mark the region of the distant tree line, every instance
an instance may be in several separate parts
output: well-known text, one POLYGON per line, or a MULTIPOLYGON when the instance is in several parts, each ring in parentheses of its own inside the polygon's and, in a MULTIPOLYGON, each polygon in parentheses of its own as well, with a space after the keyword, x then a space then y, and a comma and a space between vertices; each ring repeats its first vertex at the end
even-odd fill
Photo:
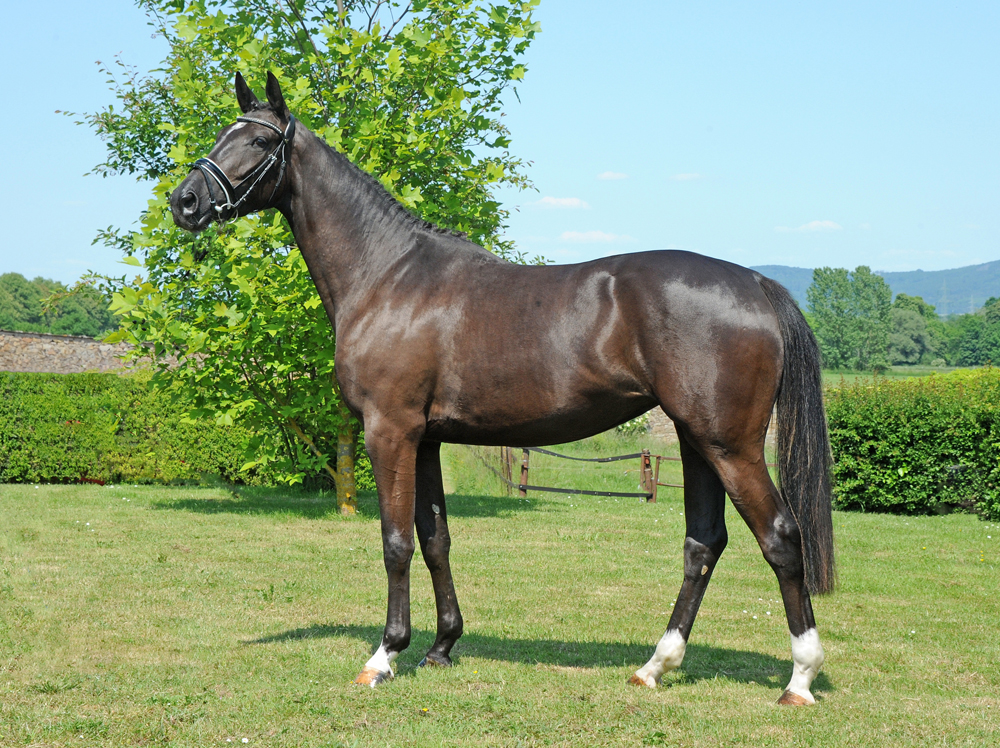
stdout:
POLYGON ((891 365, 981 366, 993 363, 1000 366, 1000 298, 990 298, 982 308, 973 313, 940 318, 934 306, 917 296, 898 294, 894 301, 888 284, 866 266, 859 266, 854 271, 825 267, 814 270, 812 284, 807 290, 807 317, 816 335, 826 368, 876 372, 891 365))
POLYGON ((109 299, 90 286, 78 285, 72 289, 59 282, 39 277, 29 281, 19 273, 0 274, 0 330, 100 337, 118 326, 115 318, 109 310, 109 299))

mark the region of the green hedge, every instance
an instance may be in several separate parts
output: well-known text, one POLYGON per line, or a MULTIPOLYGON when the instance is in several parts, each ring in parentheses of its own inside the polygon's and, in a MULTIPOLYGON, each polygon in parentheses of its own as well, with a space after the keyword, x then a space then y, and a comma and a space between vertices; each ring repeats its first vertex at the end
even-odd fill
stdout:
POLYGON ((836 504, 841 509, 916 514, 939 513, 961 508, 1000 520, 1000 369, 987 368, 901 380, 864 380, 828 392, 827 409, 833 453, 836 504))
MULTIPOLYGON (((185 483, 220 477, 227 482, 261 485, 275 484, 275 477, 264 465, 240 473, 251 433, 238 425, 226 427, 183 421, 180 406, 172 403, 167 395, 150 387, 147 374, 33 374, 0 372, 0 483, 69 483, 85 481, 148 483, 185 483)), ((358 459, 357 479, 360 489, 373 489, 370 465, 364 453, 358 459)))

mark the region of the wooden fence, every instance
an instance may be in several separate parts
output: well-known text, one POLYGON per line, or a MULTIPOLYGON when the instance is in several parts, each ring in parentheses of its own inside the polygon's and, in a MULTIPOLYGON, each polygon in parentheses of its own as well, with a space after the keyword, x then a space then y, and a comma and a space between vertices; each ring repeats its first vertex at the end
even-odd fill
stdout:
MULTIPOLYGON (((572 457, 541 448, 523 448, 501 447, 501 470, 497 469, 486 460, 480 458, 485 467, 492 471, 510 491, 517 489, 520 497, 526 497, 529 491, 608 497, 644 498, 648 503, 656 503, 658 487, 684 488, 683 484, 663 483, 659 479, 661 461, 681 461, 680 457, 657 455, 652 455, 647 448, 637 453, 607 457, 593 458, 572 457), (639 460, 640 492, 623 492, 599 491, 571 488, 533 485, 529 484, 530 456, 532 452, 566 460, 593 463, 606 463, 629 460, 639 460), (518 449, 521 453, 520 462, 519 482, 514 482, 514 471, 518 461, 515 454, 518 449)), ((766 463, 768 467, 776 467, 775 463, 766 463)))

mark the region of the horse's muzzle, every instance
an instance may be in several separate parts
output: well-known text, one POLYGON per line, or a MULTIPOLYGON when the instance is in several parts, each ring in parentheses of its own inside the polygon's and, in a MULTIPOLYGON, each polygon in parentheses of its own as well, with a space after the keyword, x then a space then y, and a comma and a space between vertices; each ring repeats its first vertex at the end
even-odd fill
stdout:
POLYGON ((179 227, 190 232, 197 233, 205 229, 213 219, 208 197, 200 193, 204 190, 199 190, 199 185, 188 177, 172 193, 170 197, 170 207, 175 224, 179 227))

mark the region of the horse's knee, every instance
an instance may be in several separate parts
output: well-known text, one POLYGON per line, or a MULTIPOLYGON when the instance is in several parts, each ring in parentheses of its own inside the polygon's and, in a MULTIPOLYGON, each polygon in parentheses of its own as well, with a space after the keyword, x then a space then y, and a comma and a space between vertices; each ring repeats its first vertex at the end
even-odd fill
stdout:
POLYGON ((413 538, 397 534, 392 534, 384 540, 383 546, 385 567, 388 573, 405 573, 408 569, 415 547, 413 538))

